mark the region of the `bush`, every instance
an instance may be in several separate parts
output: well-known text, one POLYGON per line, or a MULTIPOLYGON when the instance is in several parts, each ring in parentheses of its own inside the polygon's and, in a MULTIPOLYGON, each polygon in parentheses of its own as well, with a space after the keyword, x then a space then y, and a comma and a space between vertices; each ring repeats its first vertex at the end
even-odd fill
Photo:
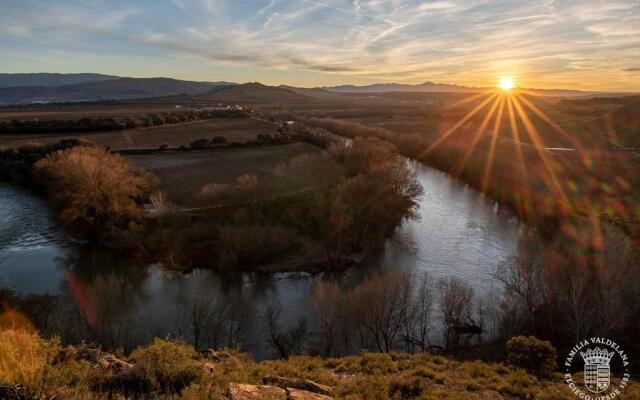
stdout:
POLYGON ((515 366, 523 368, 530 372, 539 376, 548 376, 556 369, 556 349, 547 341, 542 341, 532 336, 528 337, 520 336, 513 337, 507 342, 508 354, 508 362, 515 366))
POLYGON ((223 136, 217 136, 212 139, 211 138, 210 144, 215 145, 219 145, 226 144, 226 138, 223 136))
POLYGON ((136 362, 132 375, 138 382, 140 388, 153 391, 160 390, 169 393, 179 392, 202 377, 203 368, 197 360, 198 355, 193 347, 181 342, 174 342, 156 338, 148 347, 138 349, 132 353, 131 358, 136 362))
POLYGON ((210 143, 208 139, 198 139, 190 143, 190 147, 196 149, 204 149, 209 147, 210 143))

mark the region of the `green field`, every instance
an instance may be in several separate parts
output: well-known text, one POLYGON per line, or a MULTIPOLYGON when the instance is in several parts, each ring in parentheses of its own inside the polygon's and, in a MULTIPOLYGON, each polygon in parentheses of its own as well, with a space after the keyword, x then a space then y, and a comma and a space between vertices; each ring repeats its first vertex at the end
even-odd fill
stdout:
POLYGON ((24 134, 0 135, 0 145, 11 147, 15 147, 29 143, 54 143, 66 138, 82 138, 113 149, 136 148, 155 148, 163 144, 174 147, 182 145, 187 145, 197 139, 206 138, 210 139, 217 136, 223 136, 229 141, 243 142, 249 140, 255 140, 258 134, 275 134, 276 127, 272 123, 255 120, 248 118, 220 118, 177 125, 169 125, 131 130, 103 132, 91 132, 75 134, 24 134))
POLYGON ((171 202, 180 205, 198 205, 197 195, 205 184, 234 184, 242 175, 253 175, 258 179, 254 193, 256 197, 263 197, 289 193, 313 188, 337 178, 340 174, 340 169, 332 160, 319 157, 323 151, 319 148, 305 143, 244 149, 226 150, 207 152, 200 152, 136 155, 126 156, 135 164, 154 174, 160 181, 160 188, 168 197, 171 202), (304 162, 305 157, 313 157, 312 162, 304 162))

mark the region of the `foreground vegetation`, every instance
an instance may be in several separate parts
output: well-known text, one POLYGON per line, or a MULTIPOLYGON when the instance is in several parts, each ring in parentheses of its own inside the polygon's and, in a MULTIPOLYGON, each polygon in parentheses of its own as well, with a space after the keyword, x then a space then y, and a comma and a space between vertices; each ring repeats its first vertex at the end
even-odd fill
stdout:
MULTIPOLYGON (((563 376, 550 370, 528 370, 520 368, 523 358, 532 366, 543 365, 555 356, 555 351, 547 352, 538 363, 528 354, 533 349, 551 348, 548 344, 525 338, 510 347, 509 363, 487 363, 479 361, 461 361, 425 353, 414 354, 398 353, 375 354, 371 353, 339 358, 326 358, 299 356, 284 360, 256 362, 246 355, 235 352, 198 351, 183 342, 156 339, 148 346, 137 349, 129 354, 109 354, 86 345, 62 347, 56 340, 42 340, 36 333, 23 329, 0 330, 0 390, 5 399, 51 398, 82 399, 224 399, 232 384, 277 385, 298 386, 309 391, 321 392, 325 397, 298 397, 303 398, 327 399, 334 397, 340 399, 529 399, 568 400, 575 398, 563 381, 563 376), (525 342, 535 347, 515 346, 525 342)), ((620 399, 640 399, 640 386, 631 382, 620 399)))

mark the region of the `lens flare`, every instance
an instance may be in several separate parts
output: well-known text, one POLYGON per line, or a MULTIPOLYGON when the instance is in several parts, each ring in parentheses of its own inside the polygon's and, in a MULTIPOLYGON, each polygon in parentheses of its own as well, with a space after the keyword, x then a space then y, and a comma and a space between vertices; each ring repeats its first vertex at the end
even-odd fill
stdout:
POLYGON ((513 79, 508 77, 505 77, 501 79, 499 85, 500 88, 505 91, 509 91, 514 87, 514 83, 513 79))

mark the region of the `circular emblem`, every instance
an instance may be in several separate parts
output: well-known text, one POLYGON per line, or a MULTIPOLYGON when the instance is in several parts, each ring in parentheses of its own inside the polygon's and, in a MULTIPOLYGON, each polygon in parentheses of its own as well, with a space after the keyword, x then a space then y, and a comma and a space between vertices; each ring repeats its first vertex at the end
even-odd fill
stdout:
POLYGON ((569 353, 565 361, 565 381, 573 393, 581 399, 588 400, 605 399, 612 399, 619 396, 630 380, 628 356, 617 343, 609 339, 598 337, 593 337, 582 341, 574 346, 569 353), (613 386, 611 380, 611 366, 613 362, 619 364, 623 371, 620 382, 617 386, 613 386), (583 383, 574 381, 571 372, 581 361, 583 365, 583 383))

